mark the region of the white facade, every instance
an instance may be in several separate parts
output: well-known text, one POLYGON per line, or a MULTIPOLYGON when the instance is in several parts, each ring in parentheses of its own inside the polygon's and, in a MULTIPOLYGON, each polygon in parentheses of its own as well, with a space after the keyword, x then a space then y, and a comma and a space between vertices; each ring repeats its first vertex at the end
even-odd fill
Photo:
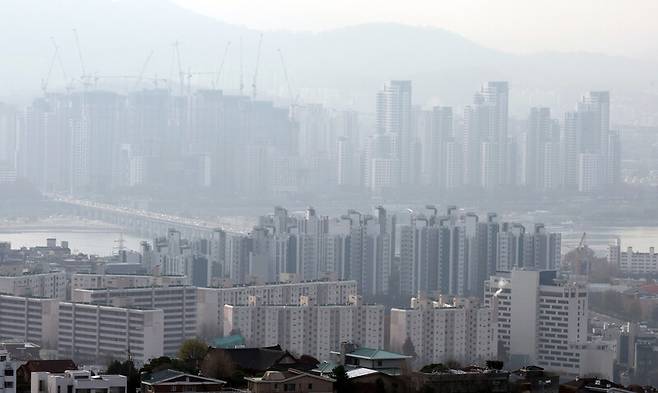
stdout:
POLYGON ((59 299, 45 299, 0 295, 0 337, 10 337, 16 339, 39 344, 43 349, 54 349, 57 345, 57 318, 59 299))
POLYGON ((628 247, 625 251, 621 251, 620 241, 618 241, 614 244, 609 246, 608 263, 613 266, 617 267, 621 272, 629 274, 653 274, 658 272, 658 255, 655 251, 654 247, 650 247, 648 252, 644 252, 634 251, 632 247, 628 247))
POLYGON ((0 393, 16 393, 16 372, 19 366, 20 366, 20 362, 12 361, 9 352, 5 350, 0 350, 0 393))
POLYGON ((355 296, 357 292, 357 283, 353 281, 313 281, 309 282, 287 283, 219 288, 197 288, 197 312, 198 324, 197 335, 204 337, 213 337, 229 334, 223 329, 224 323, 224 305, 244 306, 249 304, 250 297, 255 297, 260 305, 298 305, 302 296, 307 297, 311 305, 347 304, 351 296, 355 296))
POLYGON ((279 345, 297 355, 307 354, 321 360, 330 360, 330 352, 338 350, 341 342, 353 342, 361 346, 376 348, 384 348, 384 307, 380 305, 363 305, 356 303, 349 305, 309 305, 303 299, 302 304, 280 306, 268 305, 224 306, 224 330, 227 334, 239 332, 245 339, 248 347, 257 347, 279 345))
POLYGON ((188 284, 188 280, 186 276, 162 276, 140 275, 116 275, 76 273, 72 275, 71 282, 71 289, 94 289, 101 288, 110 289, 125 288, 148 287, 154 286, 163 287, 184 285, 188 284))
POLYGON ((504 348, 512 363, 517 362, 528 364, 536 364, 549 370, 572 375, 582 375, 583 366, 581 362, 582 352, 580 348, 587 343, 588 303, 586 286, 576 283, 557 282, 555 271, 537 271, 515 270, 508 274, 493 276, 485 283, 485 303, 492 308, 497 328, 497 336, 500 344, 504 348))
POLYGON ((97 305, 103 305, 144 309, 158 309, 164 312, 164 354, 169 355, 175 355, 183 341, 196 336, 197 326, 197 288, 190 286, 171 286, 164 287, 125 288, 111 289, 75 289, 72 294, 72 301, 97 305))
POLYGON ((58 331, 58 356, 66 358, 71 358, 77 361, 106 362, 112 360, 125 360, 130 353, 135 362, 142 364, 150 359, 164 355, 165 319, 163 310, 150 309, 146 310, 75 303, 61 302, 59 306, 58 331))
POLYGON ((492 323, 492 314, 490 309, 479 307, 467 299, 457 299, 454 304, 445 304, 441 301, 433 301, 413 298, 410 309, 391 309, 390 326, 390 344, 391 350, 402 353, 407 337, 413 345, 416 356, 414 360, 417 366, 432 363, 443 363, 448 361, 471 362, 491 360, 497 358, 497 341, 495 337, 495 330, 492 323))
POLYGON ((46 298, 57 298, 65 301, 67 294, 67 283, 66 272, 53 272, 38 274, 32 274, 12 276, 0 276, 0 293, 18 296, 22 296, 46 298))
POLYGON ((80 393, 84 392, 105 393, 125 393, 127 386, 127 377, 120 375, 106 375, 92 376, 89 370, 68 370, 63 374, 52 374, 48 372, 33 372, 30 379, 31 393, 80 393))

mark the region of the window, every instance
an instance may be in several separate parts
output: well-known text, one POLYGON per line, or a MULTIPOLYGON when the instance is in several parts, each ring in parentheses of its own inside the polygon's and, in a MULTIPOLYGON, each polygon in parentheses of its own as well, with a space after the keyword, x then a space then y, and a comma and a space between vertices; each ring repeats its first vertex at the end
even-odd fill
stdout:
POLYGON ((313 384, 311 383, 308 384, 308 389, 309 391, 313 389, 313 384))
POLYGON ((67 393, 73 393, 73 385, 69 385, 68 387, 67 385, 67 393))
POLYGON ((296 385, 294 383, 292 384, 284 384, 284 391, 287 392, 294 392, 295 390, 296 385))
POLYGON ((13 382, 9 381, 5 381, 4 384, 4 388, 13 388, 13 382))
POLYGON ((4 374, 6 376, 13 376, 14 374, 14 373, 13 369, 5 369, 4 374))
POLYGON ((377 362, 377 366, 380 366, 380 368, 383 364, 384 363, 380 360, 378 361, 377 362))

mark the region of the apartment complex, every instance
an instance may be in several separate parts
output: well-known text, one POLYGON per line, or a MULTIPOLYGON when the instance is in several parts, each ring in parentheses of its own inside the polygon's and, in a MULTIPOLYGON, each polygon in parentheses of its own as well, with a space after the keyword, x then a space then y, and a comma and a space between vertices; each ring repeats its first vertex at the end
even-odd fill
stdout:
POLYGON ((424 298, 412 298, 410 308, 406 309, 392 308, 390 322, 390 342, 391 350, 402 353, 409 349, 404 346, 412 345, 415 356, 414 362, 418 366, 433 363, 444 363, 448 361, 457 361, 467 363, 480 362, 497 358, 497 348, 496 331, 493 324, 494 320, 491 309, 478 306, 476 301, 468 299, 455 299, 449 303, 444 302, 442 298, 437 301, 424 298))
POLYGON ((238 286, 223 288, 197 288, 197 301, 198 335, 205 337, 212 337, 226 335, 230 332, 224 330, 224 305, 242 306, 248 305, 251 297, 255 298, 262 305, 298 305, 302 296, 306 297, 311 305, 347 304, 351 296, 357 296, 357 281, 308 281, 310 282, 285 283, 245 286, 238 286))
POLYGON ((168 287, 120 288, 112 289, 77 289, 73 291, 72 298, 73 302, 120 307, 144 309, 157 309, 162 310, 164 317, 164 354, 174 356, 184 340, 195 337, 197 328, 197 288, 190 286, 170 286, 168 287))
POLYGON ((258 303, 256 298, 252 298, 250 304, 241 306, 229 305, 224 306, 224 332, 238 333, 245 337, 248 347, 259 347, 280 345, 298 356, 306 354, 321 360, 328 360, 332 351, 339 350, 341 342, 350 341, 366 347, 384 348, 384 307, 380 305, 362 305, 357 297, 353 297, 350 304, 328 305, 311 305, 307 297, 302 297, 301 302, 295 305, 263 305, 258 303))

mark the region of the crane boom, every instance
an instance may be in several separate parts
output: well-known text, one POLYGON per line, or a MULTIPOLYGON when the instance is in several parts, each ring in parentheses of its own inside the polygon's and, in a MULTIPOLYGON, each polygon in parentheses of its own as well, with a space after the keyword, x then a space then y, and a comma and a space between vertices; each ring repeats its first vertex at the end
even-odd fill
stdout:
POLYGON ((294 118, 296 101, 293 95, 293 93, 292 89, 288 75, 287 69, 284 58, 283 54, 280 48, 277 50, 279 54, 280 59, 283 70, 284 76, 286 83, 289 95, 291 111, 291 112, 290 116, 294 118))
POLYGON ((88 83, 88 76, 86 72, 86 69, 83 57, 77 29, 73 29, 76 45, 77 50, 80 63, 82 72, 82 75, 81 80, 83 81, 83 85, 86 86, 88 83))
POLYGON ((55 45, 53 54, 49 67, 46 77, 42 81, 41 87, 45 96, 46 92, 47 94, 47 90, 52 73, 55 63, 58 57, 58 47, 55 45))
POLYGON ((260 60, 262 43, 263 35, 264 34, 260 33, 257 51, 257 55, 256 60, 254 72, 252 83, 252 99, 256 100, 257 94, 257 80, 260 60))
POLYGON ((222 59, 217 72, 213 86, 214 87, 219 85, 220 79, 224 66, 229 48, 232 42, 228 41, 226 46, 224 52, 222 59))
POLYGON ((144 63, 140 72, 138 79, 136 80, 134 88, 137 89, 138 85, 139 86, 143 79, 145 72, 150 61, 154 53, 154 50, 151 50, 144 63))

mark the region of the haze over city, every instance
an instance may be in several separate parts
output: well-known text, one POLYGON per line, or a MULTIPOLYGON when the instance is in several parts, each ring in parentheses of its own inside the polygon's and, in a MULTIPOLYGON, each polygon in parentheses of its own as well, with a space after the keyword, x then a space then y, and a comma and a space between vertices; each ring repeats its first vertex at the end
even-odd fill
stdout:
POLYGON ((407 1, 195 0, 5 0, 0 9, 0 223, 0 369, 0 393, 253 392, 410 392, 655 392, 658 387, 658 223, 658 33, 658 4, 652 1, 524 0, 407 1))

